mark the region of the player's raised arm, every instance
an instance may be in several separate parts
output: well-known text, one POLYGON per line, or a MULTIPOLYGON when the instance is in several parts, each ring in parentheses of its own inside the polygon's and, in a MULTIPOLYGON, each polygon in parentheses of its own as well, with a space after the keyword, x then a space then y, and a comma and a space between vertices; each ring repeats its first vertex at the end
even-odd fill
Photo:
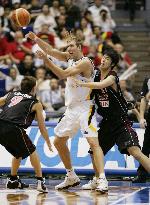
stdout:
POLYGON ((67 61, 69 57, 69 53, 67 52, 62 52, 56 49, 53 49, 53 47, 44 41, 42 39, 38 38, 36 34, 32 32, 30 32, 24 37, 29 38, 37 43, 40 48, 47 54, 54 57, 55 58, 56 58, 61 61, 67 61))
POLYGON ((65 70, 62 69, 56 65, 48 58, 47 58, 46 54, 42 53, 44 52, 38 51, 36 53, 39 58, 43 59, 47 66, 58 78, 63 79, 64 79, 70 76, 75 76, 73 75, 79 74, 87 70, 87 67, 90 66, 92 67, 92 65, 90 61, 85 59, 86 60, 83 60, 75 66, 70 68, 68 68, 65 70))
POLYGON ((87 87, 93 89, 101 89, 111 86, 115 83, 115 77, 111 75, 109 76, 105 79, 100 82, 89 82, 85 83, 81 81, 76 81, 77 85, 84 87, 87 87))

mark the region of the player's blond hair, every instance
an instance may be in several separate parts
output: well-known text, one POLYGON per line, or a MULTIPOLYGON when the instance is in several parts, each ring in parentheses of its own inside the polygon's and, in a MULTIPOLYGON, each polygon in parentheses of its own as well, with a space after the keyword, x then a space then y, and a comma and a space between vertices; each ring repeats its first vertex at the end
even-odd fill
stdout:
POLYGON ((82 46, 82 42, 83 43, 81 39, 80 39, 76 36, 70 31, 70 32, 66 30, 66 34, 65 39, 67 43, 72 42, 70 41, 75 41, 76 45, 78 46, 82 46))

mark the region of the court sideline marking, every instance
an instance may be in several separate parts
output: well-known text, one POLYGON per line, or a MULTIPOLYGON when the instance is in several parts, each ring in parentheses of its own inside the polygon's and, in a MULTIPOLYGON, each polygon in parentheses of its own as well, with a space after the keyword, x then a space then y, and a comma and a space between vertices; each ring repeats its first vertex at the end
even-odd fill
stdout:
POLYGON ((110 205, 114 205, 118 203, 119 202, 120 202, 129 197, 142 190, 147 189, 147 187, 143 187, 145 188, 142 188, 133 192, 129 194, 128 194, 120 199, 114 202, 110 203, 110 205))

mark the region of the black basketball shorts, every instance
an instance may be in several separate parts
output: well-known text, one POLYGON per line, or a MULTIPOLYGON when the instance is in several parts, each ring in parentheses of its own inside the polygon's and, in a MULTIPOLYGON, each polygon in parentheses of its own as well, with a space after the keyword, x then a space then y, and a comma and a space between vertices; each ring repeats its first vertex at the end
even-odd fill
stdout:
MULTIPOLYGON (((126 118, 123 118, 120 120, 113 121, 105 119, 101 122, 99 131, 98 135, 99 143, 103 151, 104 155, 116 144, 121 154, 128 154, 129 156, 128 149, 128 148, 133 146, 137 146, 140 148, 139 142, 137 134, 132 127, 132 123, 126 118)), ((91 153, 91 151, 88 152, 91 153)))
POLYGON ((12 123, 11 123, 4 121, 0 120, 0 144, 5 147, 6 150, 16 158, 22 157, 22 159, 24 159, 30 155, 35 151, 36 147, 35 147, 24 129, 17 126, 12 123))

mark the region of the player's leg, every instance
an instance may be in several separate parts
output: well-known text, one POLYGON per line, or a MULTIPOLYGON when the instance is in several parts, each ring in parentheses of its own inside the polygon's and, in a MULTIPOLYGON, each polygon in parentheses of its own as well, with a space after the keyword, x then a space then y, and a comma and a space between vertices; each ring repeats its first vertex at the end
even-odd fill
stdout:
MULTIPOLYGON (((100 129, 98 131, 98 136, 99 144, 102 150, 104 155, 106 155, 109 150, 115 145, 115 136, 113 136, 113 132, 111 132, 109 124, 103 120, 100 125, 100 129), (109 130, 108 128, 109 125, 109 130)), ((93 152, 90 148, 89 153, 91 157, 93 168, 95 171, 95 175, 92 180, 91 180, 86 184, 83 185, 82 188, 83 189, 87 190, 96 189, 98 186, 99 173, 95 164, 93 156, 93 152)))
POLYGON ((54 145, 56 148, 63 163, 66 169, 72 169, 71 159, 70 156, 70 152, 67 145, 67 140, 68 142, 69 137, 60 137, 56 136, 54 141, 54 145))
MULTIPOLYGON (((143 145, 142 149, 142 153, 146 155, 148 158, 150 154, 150 123, 148 120, 146 129, 145 131, 143 145)), ((139 183, 146 182, 147 176, 148 178, 148 173, 142 165, 140 163, 140 167, 139 165, 137 172, 137 176, 131 181, 134 183, 139 183)))
POLYGON ((22 159, 21 157, 17 159, 18 158, 13 157, 12 161, 11 170, 11 175, 7 178, 6 187, 7 188, 12 189, 21 188, 19 189, 28 188, 29 186, 29 185, 22 182, 17 175, 20 164, 22 159))
POLYGON ((80 117, 80 121, 81 131, 83 135, 87 140, 93 153, 94 164, 96 171, 97 169, 99 179, 98 181, 99 184, 97 188, 97 191, 101 191, 104 192, 108 191, 108 183, 105 176, 104 169, 104 159, 103 152, 100 146, 99 147, 98 133, 98 129, 99 129, 97 125, 96 114, 94 108, 95 107, 90 106, 88 107, 87 105, 87 109, 82 113, 80 117))
POLYGON ((70 136, 71 138, 77 131, 79 127, 78 121, 76 120, 76 116, 73 115, 70 110, 69 114, 67 113, 63 116, 55 128, 54 133, 55 131, 56 136, 54 141, 54 145, 56 148, 63 163, 65 167, 67 174, 64 181, 56 186, 55 185, 55 189, 66 189, 73 186, 80 184, 80 180, 74 171, 71 161, 70 152, 67 145, 67 142, 70 136), (64 137, 67 136, 69 137, 64 137))
MULTIPOLYGON (((42 177, 42 172, 40 163, 39 158, 37 154, 35 145, 33 145, 33 144, 29 137, 26 133, 24 129, 18 128, 15 127, 15 138, 13 138, 16 144, 15 143, 15 148, 13 145, 12 148, 9 144, 9 147, 7 147, 15 157, 13 160, 12 164, 12 168, 11 168, 13 173, 17 173, 19 166, 21 161, 20 158, 24 159, 30 156, 30 160, 32 165, 35 170, 36 175, 37 179, 37 190, 41 192, 47 192, 47 187, 46 189, 45 183, 42 177)), ((22 187, 20 188, 25 188, 23 187, 22 187)))
POLYGON ((17 160, 14 156, 12 160, 11 171, 11 175, 13 176, 17 176, 17 174, 22 158, 23 157, 19 157, 17 160))
POLYGON ((117 144, 119 149, 122 154, 128 154, 132 155, 135 159, 139 161, 142 166, 149 172, 150 172, 150 159, 141 152, 138 138, 137 134, 133 129, 131 125, 130 121, 127 120, 129 119, 123 119, 123 124, 120 124, 118 127, 118 137, 116 143, 117 144))
POLYGON ((138 161, 139 161, 140 164, 146 169, 149 174, 150 172, 150 158, 149 158, 141 152, 140 148, 137 146, 134 146, 130 147, 127 149, 130 155, 131 155, 138 161))
POLYGON ((36 150, 30 155, 30 160, 31 164, 34 169, 36 175, 37 181, 37 190, 41 192, 46 192, 44 193, 48 192, 48 191, 45 185, 45 181, 42 176, 42 170, 39 157, 36 150))
POLYGON ((10 123, 4 121, 0 121, 0 128, 1 126, 0 133, 0 144, 4 146, 7 151, 15 157, 12 160, 11 170, 11 174, 7 177, 6 188, 14 189, 19 188, 21 188, 20 189, 29 187, 29 185, 27 185, 21 182, 21 181, 17 175, 18 169, 19 168, 22 157, 21 150, 22 152, 22 133, 20 132, 20 128, 10 123), (6 128, 7 126, 7 130, 6 128))

